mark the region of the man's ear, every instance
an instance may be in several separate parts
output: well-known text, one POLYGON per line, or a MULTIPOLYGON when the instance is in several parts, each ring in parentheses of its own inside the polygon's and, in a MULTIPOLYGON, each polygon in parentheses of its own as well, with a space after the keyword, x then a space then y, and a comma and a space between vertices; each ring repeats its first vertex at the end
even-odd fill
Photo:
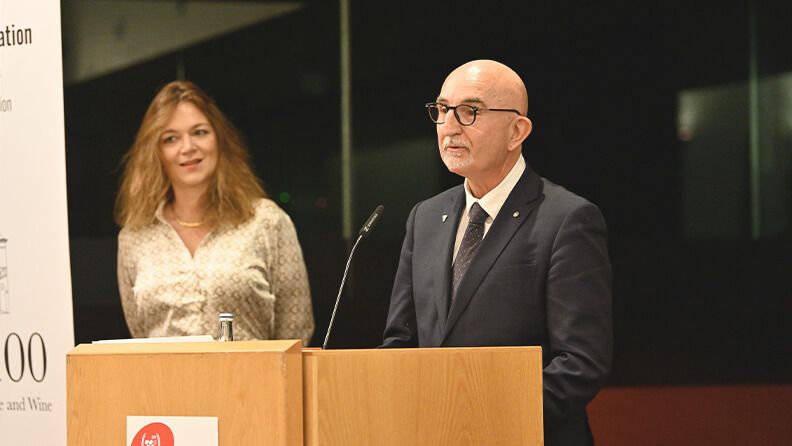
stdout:
POLYGON ((521 146, 524 141, 530 134, 533 128, 532 121, 528 118, 524 116, 521 116, 514 120, 511 125, 511 131, 509 143, 509 151, 513 150, 521 146))

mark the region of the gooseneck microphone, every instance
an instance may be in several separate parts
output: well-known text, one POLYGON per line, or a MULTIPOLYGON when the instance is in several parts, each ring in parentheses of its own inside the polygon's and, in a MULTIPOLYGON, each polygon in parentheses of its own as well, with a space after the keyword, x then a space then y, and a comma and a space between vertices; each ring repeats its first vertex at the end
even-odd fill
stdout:
POLYGON ((384 208, 383 204, 377 207, 366 221, 359 231, 358 236, 352 248, 347 261, 340 286, 326 334, 322 347, 322 349, 326 349, 329 338, 334 322, 337 310, 344 287, 350 265, 357 246, 362 239, 369 236, 371 232, 382 215, 384 208))

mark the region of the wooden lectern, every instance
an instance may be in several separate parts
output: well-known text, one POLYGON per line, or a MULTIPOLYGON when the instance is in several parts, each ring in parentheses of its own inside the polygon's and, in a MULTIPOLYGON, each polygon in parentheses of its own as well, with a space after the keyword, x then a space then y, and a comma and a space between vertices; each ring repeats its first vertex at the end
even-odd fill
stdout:
POLYGON ((342 446, 543 445, 541 348, 535 347, 455 348, 355 350, 300 350, 300 341, 256 341, 217 343, 80 345, 67 354, 68 445, 124 445, 127 415, 170 416, 217 416, 219 420, 219 441, 221 446, 253 445, 342 446))
POLYGON ((543 445, 542 366, 541 347, 497 347, 493 348, 452 348, 353 350, 304 350, 304 414, 306 446, 342 445, 347 446, 420 446, 543 445))
POLYGON ((106 344, 77 346, 67 356, 67 437, 69 446, 96 445, 113 446, 126 444, 126 419, 127 415, 150 416, 218 416, 220 445, 303 445, 301 341, 261 341, 152 344, 106 344))

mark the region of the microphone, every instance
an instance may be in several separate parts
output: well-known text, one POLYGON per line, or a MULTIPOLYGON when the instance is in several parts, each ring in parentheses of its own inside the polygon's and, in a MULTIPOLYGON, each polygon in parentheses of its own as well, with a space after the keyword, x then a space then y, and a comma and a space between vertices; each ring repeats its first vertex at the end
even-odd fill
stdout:
POLYGON ((380 218, 384 210, 384 205, 379 205, 373 212, 361 228, 359 232, 359 236, 366 238, 370 233, 373 229, 377 222, 380 218))
POLYGON ((379 205, 366 221, 359 231, 358 236, 352 248, 347 261, 331 317, 324 341, 321 349, 326 349, 329 338, 334 322, 335 317, 351 262, 357 246, 362 239, 369 236, 371 232, 382 215, 384 209, 384 205, 379 205))

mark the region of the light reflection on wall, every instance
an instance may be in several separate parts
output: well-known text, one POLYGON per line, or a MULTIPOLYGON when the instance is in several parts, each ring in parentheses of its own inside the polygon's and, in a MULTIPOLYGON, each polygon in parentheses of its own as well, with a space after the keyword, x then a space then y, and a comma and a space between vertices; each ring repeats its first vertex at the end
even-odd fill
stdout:
POLYGON ((64 79, 66 85, 90 79, 213 38, 256 23, 296 11, 303 7, 300 2, 290 1, 265 3, 232 1, 154 1, 124 0, 109 1, 93 0, 67 0, 63 2, 64 79))
MULTIPOLYGON (((750 237, 750 215, 749 116, 748 87, 745 82, 683 90, 678 95, 677 132, 680 141, 682 226, 685 237, 693 239, 738 239, 750 237)), ((792 230, 792 72, 760 79, 759 88, 759 163, 760 238, 788 237, 792 230)))
POLYGON ((781 236, 792 237, 792 73, 783 73, 760 81, 759 86, 760 98, 759 102, 760 180, 760 195, 761 223, 760 230, 762 238, 771 238, 781 236))

